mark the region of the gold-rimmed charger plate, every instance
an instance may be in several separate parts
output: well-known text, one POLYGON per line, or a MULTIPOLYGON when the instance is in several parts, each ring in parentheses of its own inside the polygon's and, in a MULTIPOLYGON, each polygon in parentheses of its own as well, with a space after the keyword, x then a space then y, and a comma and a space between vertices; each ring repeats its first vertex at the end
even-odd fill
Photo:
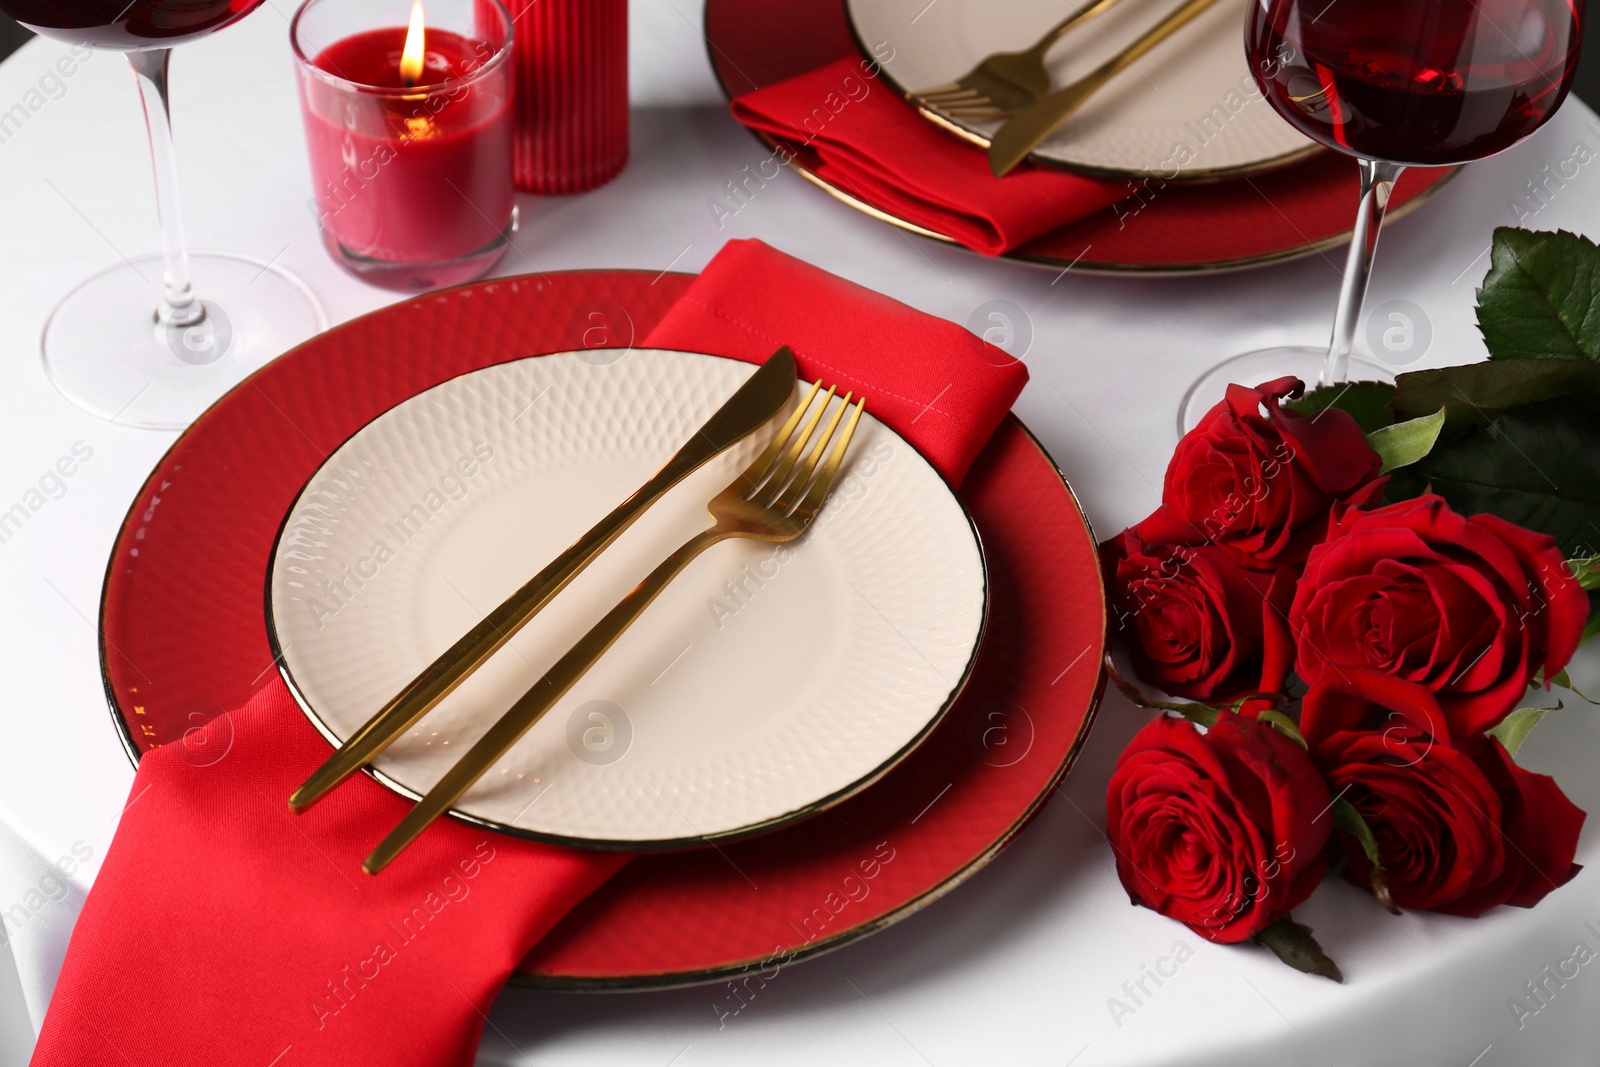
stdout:
MULTIPOLYGON (((515 983, 557 989, 639 989, 707 982, 835 949, 913 914, 981 870, 1043 806, 1079 754, 1104 685, 1105 610, 1094 537, 1072 491, 1038 442, 1012 416, 1004 421, 959 491, 983 537, 992 593, 987 638, 964 695, 916 750, 872 788, 806 821, 761 837, 694 852, 641 855, 558 925, 519 968, 515 983)), ((131 503, 110 556, 101 606, 101 662, 113 724, 133 760, 247 701, 276 674, 262 608, 264 577, 274 538, 293 499, 331 451, 367 422, 406 399, 460 374, 534 353, 575 349, 596 338, 596 314, 606 322, 605 343, 625 347, 644 336, 685 291, 692 276, 638 271, 574 271, 486 281, 406 300, 336 327, 264 367, 214 405, 177 439, 131 503)))

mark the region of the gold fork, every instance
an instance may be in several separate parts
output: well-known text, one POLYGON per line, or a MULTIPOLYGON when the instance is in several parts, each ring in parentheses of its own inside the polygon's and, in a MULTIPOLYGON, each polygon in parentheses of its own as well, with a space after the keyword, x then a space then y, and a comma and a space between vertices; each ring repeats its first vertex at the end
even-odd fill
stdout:
POLYGON ((911 100, 919 106, 946 116, 964 118, 1000 117, 1035 102, 1050 92, 1053 83, 1044 62, 1047 53, 1064 35, 1079 24, 1111 7, 1118 0, 1089 0, 1045 33, 1035 44, 1023 51, 993 53, 956 81, 911 93, 911 100))
POLYGON ((1004 177, 1108 82, 1134 65, 1135 61, 1211 7, 1218 0, 1187 0, 1184 4, 1165 16, 1130 44, 1074 83, 1053 91, 1011 115, 992 137, 987 150, 991 171, 996 177, 1004 177))
POLYGON ((569 690, 691 561, 715 544, 736 537, 776 543, 794 541, 810 527, 832 488, 863 410, 864 400, 856 402, 842 431, 838 428, 854 394, 847 393, 808 453, 801 457, 836 394, 832 386, 811 411, 821 384, 815 384, 759 457, 707 504, 714 523, 678 548, 551 667, 419 802, 362 864, 369 875, 379 873, 437 817, 447 810, 569 690), (817 467, 831 439, 834 445, 825 463, 817 467))

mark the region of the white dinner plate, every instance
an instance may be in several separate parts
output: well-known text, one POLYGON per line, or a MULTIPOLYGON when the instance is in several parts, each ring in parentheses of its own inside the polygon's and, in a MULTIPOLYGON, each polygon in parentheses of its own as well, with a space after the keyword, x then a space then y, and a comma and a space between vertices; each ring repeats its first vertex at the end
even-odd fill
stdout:
MULTIPOLYGON (((974 660, 987 611, 986 574, 975 526, 939 472, 868 410, 834 494, 806 538, 788 547, 736 540, 715 546, 688 568, 565 697, 460 800, 454 814, 506 832, 591 847, 672 848, 747 835, 804 817, 865 787, 917 745, 959 693, 974 660)), ((536 357, 490 367, 441 384, 385 412, 342 445, 310 481, 285 518, 267 578, 268 622, 283 674, 312 721, 337 744, 480 618, 653 474, 754 370, 753 364, 674 350, 602 350, 536 357)), ((378 778, 413 798, 431 787, 508 706, 670 551, 710 522, 705 503, 759 452, 769 428, 703 468, 662 499, 479 671, 374 762, 378 778)))
MULTIPOLYGON (((1219 178, 1269 169, 1313 153, 1317 146, 1280 118, 1263 98, 1251 74, 1243 40, 1248 0, 1221 0, 1109 82, 1032 154, 1036 161, 1107 176, 1171 180, 1219 178)), ((956 80, 993 52, 1024 50, 1073 9, 1077 0, 859 0, 846 0, 851 23, 865 53, 879 58, 888 79, 905 95, 956 80)), ((1124 0, 1069 32, 1050 52, 1047 63, 1056 87, 1068 85, 1116 54, 1180 4, 1180 0, 1124 0)), ((941 122, 986 145, 1001 121, 940 117, 941 122)))

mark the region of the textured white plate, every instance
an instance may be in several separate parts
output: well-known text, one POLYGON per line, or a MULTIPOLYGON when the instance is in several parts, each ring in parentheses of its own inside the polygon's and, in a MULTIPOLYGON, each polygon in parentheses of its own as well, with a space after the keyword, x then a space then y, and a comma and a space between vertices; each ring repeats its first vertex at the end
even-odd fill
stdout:
MULTIPOLYGON (((1178 180, 1256 171, 1285 163, 1315 150, 1315 145, 1275 114, 1254 83, 1244 47, 1244 23, 1248 0, 1222 0, 1107 84, 1033 153, 1036 160, 1097 173, 1178 180)), ((953 82, 993 52, 1023 50, 1078 5, 1074 0, 846 0, 852 23, 866 53, 880 57, 887 77, 904 93, 953 82)), ((1179 5, 1182 0, 1124 0, 1073 30, 1052 49, 1048 61, 1055 87, 1065 86, 1109 59, 1179 5)), ((986 144, 1000 121, 950 120, 986 144)))
MULTIPOLYGON (((834 495, 806 540, 790 546, 724 542, 694 562, 605 656, 460 802, 456 813, 511 832, 620 847, 659 847, 736 836, 808 814, 869 782, 916 745, 959 692, 976 651, 987 607, 984 564, 974 527, 940 474, 868 411, 834 495)), ((556 354, 487 368, 440 385, 386 412, 340 447, 312 479, 285 520, 268 578, 269 617, 287 679, 310 716, 332 741, 340 741, 483 615, 648 478, 755 369, 751 364, 691 353, 638 350, 556 354)), ((504 649, 375 762, 380 778, 411 796, 426 790, 544 670, 673 548, 710 523, 704 503, 753 457, 770 432, 763 430, 677 487, 585 571, 504 649)))

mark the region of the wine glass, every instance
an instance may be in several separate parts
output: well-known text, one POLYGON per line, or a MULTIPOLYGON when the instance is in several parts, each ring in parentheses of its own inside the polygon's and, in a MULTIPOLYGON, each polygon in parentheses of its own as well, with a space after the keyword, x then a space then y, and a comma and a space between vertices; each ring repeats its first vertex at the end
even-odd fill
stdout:
POLYGON ((1383 215, 1394 185, 1405 166, 1445 166, 1476 160, 1507 149, 1533 133, 1554 113, 1568 93, 1578 58, 1585 0, 1253 0, 1246 27, 1246 48, 1257 83, 1275 110, 1300 131, 1329 148, 1356 157, 1360 169, 1359 204, 1328 348, 1282 347, 1249 352, 1215 366, 1189 388, 1179 412, 1179 433, 1193 427, 1233 382, 1253 384, 1289 374, 1323 386, 1349 380, 1353 369, 1363 377, 1392 381, 1393 372, 1351 353, 1383 215))
POLYGON ((228 253, 191 253, 186 249, 178 201, 176 165, 166 88, 172 46, 233 24, 259 6, 259 0, 2 0, 0 10, 39 34, 80 45, 126 53, 141 92, 154 166, 162 252, 126 260, 79 285, 52 310, 45 326, 42 345, 45 370, 55 387, 80 408, 118 424, 160 429, 182 428, 248 372, 327 325, 322 308, 304 284, 275 264, 228 253))

